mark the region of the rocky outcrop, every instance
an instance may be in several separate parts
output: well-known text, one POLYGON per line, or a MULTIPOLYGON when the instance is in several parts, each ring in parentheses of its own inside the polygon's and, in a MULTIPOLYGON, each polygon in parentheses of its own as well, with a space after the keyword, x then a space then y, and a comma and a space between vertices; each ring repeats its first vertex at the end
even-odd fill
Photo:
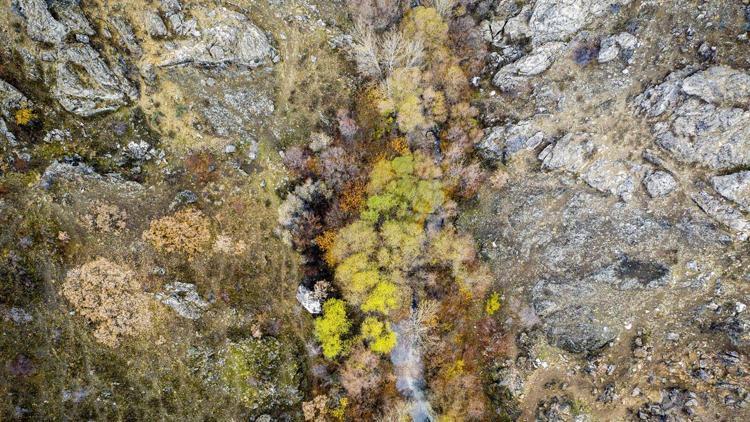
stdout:
POLYGON ((648 89, 635 99, 635 104, 647 116, 657 117, 667 113, 669 118, 653 123, 653 130, 657 145, 670 152, 677 160, 687 164, 699 164, 715 170, 723 170, 750 165, 750 112, 733 106, 743 102, 747 105, 750 76, 745 73, 723 67, 714 67, 704 71, 698 72, 686 77, 688 70, 672 73, 662 84, 648 89))
POLYGON ((515 124, 510 124, 492 127, 485 130, 485 135, 476 146, 483 159, 490 161, 506 161, 516 154, 524 150, 533 150, 543 142, 545 137, 544 133, 536 128, 531 121, 522 121, 515 124))
POLYGON ((74 44, 61 49, 58 55, 58 60, 55 65, 56 81, 52 91, 53 95, 67 111, 86 117, 101 113, 115 110, 137 98, 138 93, 128 80, 113 73, 99 54, 89 44, 74 44))
POLYGON ((59 44, 63 42, 68 32, 67 28, 53 17, 48 8, 46 0, 18 0, 18 7, 20 12, 26 21, 26 27, 29 37, 36 41, 52 44, 59 44))
POLYGON ((211 26, 201 30, 199 36, 177 41, 175 48, 167 52, 160 65, 165 67, 183 65, 214 66, 232 64, 249 67, 256 67, 275 57, 275 52, 265 34, 244 15, 220 7, 209 11, 202 11, 212 22, 211 26))
POLYGON ((172 309, 181 317, 194 320, 199 319, 204 311, 208 308, 209 303, 202 299, 198 293, 194 284, 175 282, 165 285, 165 292, 156 294, 156 299, 172 309))
POLYGON ((588 134, 582 133, 567 134, 553 144, 548 146, 539 154, 539 158, 542 162, 542 167, 549 170, 562 169, 575 173, 579 173, 587 163, 587 160, 593 155, 596 150, 596 146, 588 134))

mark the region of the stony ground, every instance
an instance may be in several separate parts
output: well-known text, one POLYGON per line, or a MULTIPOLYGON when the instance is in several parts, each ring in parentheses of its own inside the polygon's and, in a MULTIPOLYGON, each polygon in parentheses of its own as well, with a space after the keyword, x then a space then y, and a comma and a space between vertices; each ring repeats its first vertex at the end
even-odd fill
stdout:
MULTIPOLYGON (((327 385, 326 369, 313 365, 311 317, 296 300, 300 258, 278 238, 276 209, 288 181, 279 153, 333 124, 328 118, 352 103, 358 80, 345 53, 352 27, 342 2, 291 0, 245 1, 79 1, 1 0, 0 5, 0 245, 0 420, 235 420, 265 420, 233 402, 212 371, 244 333, 277 336, 298 362, 283 362, 271 377, 297 380, 272 399, 285 410, 273 417, 301 421, 300 403, 311 399, 307 391, 327 385), (130 265, 163 311, 154 311, 154 330, 116 353, 90 339, 87 326, 57 293, 68 271, 99 256, 130 265), (211 248, 187 260, 153 253, 147 241, 151 221, 198 203, 211 215, 211 248), (124 411, 126 402, 144 403, 124 411)), ((485 135, 474 149, 493 178, 459 208, 459 227, 471 233, 503 296, 503 323, 511 343, 484 373, 486 388, 514 419, 546 421, 739 421, 750 420, 750 186, 750 5, 746 0, 680 1, 630 0, 485 1, 474 10, 488 48, 484 72, 470 76, 485 135)))

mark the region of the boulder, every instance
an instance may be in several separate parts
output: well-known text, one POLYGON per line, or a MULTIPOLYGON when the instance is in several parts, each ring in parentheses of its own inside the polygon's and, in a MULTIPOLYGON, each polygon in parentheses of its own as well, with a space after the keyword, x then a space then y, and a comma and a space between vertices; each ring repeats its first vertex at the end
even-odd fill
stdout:
POLYGON ((515 124, 510 124, 488 128, 485 135, 477 145, 477 150, 484 159, 490 161, 506 161, 520 151, 533 149, 540 145, 544 139, 544 133, 536 128, 531 121, 521 121, 515 124))
POLYGON ((738 210, 731 206, 721 199, 711 195, 703 190, 691 196, 691 197, 696 204, 707 214, 720 223, 732 229, 735 233, 736 238, 740 241, 746 241, 750 235, 750 223, 738 210))
POLYGON ((303 285, 299 285, 296 296, 297 301, 311 314, 315 315, 322 313, 322 303, 318 295, 316 295, 314 291, 308 289, 303 285))
POLYGON ((30 103, 25 95, 19 91, 12 85, 0 79, 0 114, 9 121, 13 119, 14 112, 25 105, 28 106, 30 103))
POLYGON ((615 160, 599 159, 582 175, 582 179, 588 184, 601 192, 621 197, 625 201, 632 199, 633 194, 638 184, 639 176, 638 174, 639 166, 619 160, 615 160))
POLYGON ((644 178, 644 184, 649 195, 653 198, 667 196, 677 188, 677 183, 674 178, 670 173, 663 171, 655 171, 644 178))
POLYGON ((202 299, 198 293, 194 284, 175 282, 165 285, 165 292, 156 294, 156 299, 174 310, 181 317, 194 320, 199 319, 204 311, 209 307, 209 303, 202 299))
POLYGON ((750 212, 750 171, 742 171, 722 176, 715 176, 711 179, 714 189, 724 197, 734 202, 747 212, 750 212))
POLYGON ((697 72, 685 79, 682 85, 682 89, 684 93, 698 97, 705 101, 716 105, 729 106, 743 106, 747 107, 750 103, 750 74, 724 66, 715 66, 706 70, 697 72))

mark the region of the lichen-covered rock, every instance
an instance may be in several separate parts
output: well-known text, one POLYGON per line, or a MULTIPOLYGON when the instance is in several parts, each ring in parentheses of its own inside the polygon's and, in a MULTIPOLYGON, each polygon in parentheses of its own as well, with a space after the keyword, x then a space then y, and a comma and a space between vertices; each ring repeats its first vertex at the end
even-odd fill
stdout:
POLYGON ((154 38, 165 37, 168 35, 168 31, 163 21, 159 15, 155 12, 151 11, 147 11, 144 15, 144 25, 149 35, 154 38))
POLYGON ((577 174, 586 164, 589 158, 593 155, 596 150, 596 146, 588 134, 582 133, 569 133, 564 136, 553 144, 548 146, 539 154, 539 158, 542 162, 542 168, 550 170, 563 169, 577 174))
POLYGON ((618 196, 627 201, 631 199, 635 190, 638 185, 639 175, 641 168, 633 163, 627 163, 621 160, 613 161, 612 160, 600 159, 592 164, 581 177, 588 184, 592 187, 602 192, 618 196))
POLYGON ((691 197, 700 208, 719 222, 733 230, 738 240, 742 241, 747 240, 750 235, 750 220, 746 219, 740 212, 725 201, 710 194, 704 191, 701 191, 691 196, 691 197))
POLYGON ((56 79, 52 94, 67 111, 86 117, 102 113, 116 110, 137 98, 138 93, 128 80, 115 74, 107 65, 99 54, 90 46, 86 44, 74 44, 61 49, 58 54, 58 60, 55 65, 56 79))
POLYGON ((682 89, 686 94, 696 96, 707 102, 723 106, 747 106, 750 102, 750 74, 724 66, 714 66, 704 71, 700 71, 686 78, 682 84, 682 89))
POLYGON ((9 120, 13 119, 14 112, 25 105, 30 105, 30 103, 25 95, 19 91, 12 85, 0 79, 0 112, 4 118, 9 120))
POLYGON ((184 318, 195 320, 201 317, 202 313, 208 308, 209 303, 202 299, 198 293, 194 284, 178 282, 165 285, 165 292, 156 294, 156 299, 160 301, 167 306, 171 308, 180 316, 184 318))
POLYGON ((544 140, 544 133, 536 128, 531 121, 521 121, 515 124, 508 124, 504 126, 497 126, 486 129, 485 135, 477 145, 477 149, 484 159, 490 161, 506 161, 520 151, 533 149, 540 145, 544 140))

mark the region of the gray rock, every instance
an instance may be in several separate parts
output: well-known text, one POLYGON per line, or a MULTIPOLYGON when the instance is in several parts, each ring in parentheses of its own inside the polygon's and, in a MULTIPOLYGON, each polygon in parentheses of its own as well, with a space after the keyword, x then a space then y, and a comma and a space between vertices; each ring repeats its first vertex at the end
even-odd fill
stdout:
POLYGON ((620 50, 617 40, 613 35, 602 40, 600 44, 600 48, 597 60, 600 63, 606 63, 611 61, 618 57, 620 50))
POLYGON ((686 75, 690 73, 691 69, 681 69, 683 70, 673 72, 668 75, 663 82, 655 86, 650 87, 635 98, 634 103, 640 112, 650 117, 656 117, 661 115, 667 111, 672 109, 677 105, 681 98, 682 80, 686 75))
POLYGON ((750 74, 724 66, 715 66, 706 70, 697 72, 684 80, 682 87, 683 92, 689 95, 693 95, 699 97, 705 101, 716 105, 729 106, 743 106, 747 107, 750 103, 750 74))
POLYGON ((653 198, 666 196, 673 192, 677 187, 677 183, 674 178, 670 173, 663 171, 656 171, 648 175, 644 180, 644 184, 649 195, 653 198))
POLYGON ((737 239, 741 241, 747 240, 750 235, 750 221, 744 218, 740 212, 721 199, 713 196, 704 191, 700 192, 691 196, 694 202, 705 212, 717 221, 733 230, 737 239))
POLYGON ((490 161, 506 161, 520 151, 533 149, 540 145, 544 139, 544 133, 536 128, 531 121, 521 121, 515 124, 508 124, 504 126, 497 126, 487 129, 487 133, 477 145, 477 150, 484 159, 490 161))
POLYGON ((118 35, 120 42, 134 57, 138 58, 144 53, 137 39, 129 22, 124 17, 118 16, 113 16, 110 21, 118 35))
POLYGON ((622 32, 616 36, 616 40, 622 49, 629 50, 634 50, 637 45, 637 38, 633 35, 627 32, 622 32))
POLYGON ((95 172, 93 168, 83 163, 73 164, 55 161, 47 167, 41 177, 38 185, 44 189, 50 189, 58 179, 63 179, 70 180, 79 177, 86 176, 98 179, 102 177, 95 172))
POLYGON ((93 36, 96 32, 93 28, 81 9, 77 2, 59 1, 53 1, 50 7, 51 10, 59 20, 67 29, 70 32, 77 35, 88 36, 93 36))
POLYGON ((166 57, 161 62, 161 66, 198 65, 203 66, 215 66, 229 64, 233 64, 251 67, 256 67, 275 57, 276 53, 265 34, 244 15, 220 7, 206 12, 212 22, 212 26, 204 29, 199 37, 177 41, 175 49, 166 53, 166 57))
POLYGON ((314 315, 322 313, 322 303, 319 297, 315 293, 315 292, 308 289, 303 285, 299 285, 296 295, 297 300, 309 313, 314 315))
POLYGON ((6 123, 4 119, 0 118, 0 141, 4 140, 12 147, 17 146, 17 141, 15 136, 8 128, 6 123))
POLYGON ((537 44, 551 41, 564 41, 583 27, 588 19, 590 0, 537 0, 534 6, 533 12, 529 21, 529 26, 535 43, 537 44))
POLYGON ((53 44, 59 44, 63 42, 68 32, 67 28, 53 17, 49 10, 45 0, 18 0, 18 7, 22 15, 26 21, 27 33, 33 40, 53 44))
POLYGON ((175 282, 165 285, 165 293, 159 293, 155 295, 156 299, 174 310, 181 317, 194 320, 199 319, 204 311, 209 307, 209 303, 202 299, 198 293, 194 284, 175 282))
POLYGON ((724 197, 734 202, 747 212, 750 212, 750 171, 742 171, 724 176, 715 176, 711 179, 714 189, 724 197))
POLYGON ((589 135, 584 133, 569 133, 553 144, 549 145, 540 153, 538 158, 542 161, 542 167, 549 170, 562 169, 577 173, 585 166, 588 160, 596 150, 596 146, 591 140, 589 135))
POLYGON ((621 197, 624 201, 629 201, 632 197, 638 183, 638 168, 631 163, 627 163, 621 160, 612 161, 605 159, 599 159, 580 177, 588 184, 601 192, 610 194, 621 197))
POLYGON ((564 47, 564 43, 554 42, 550 42, 534 49, 534 51, 528 55, 521 58, 516 61, 501 68, 493 77, 493 84, 505 92, 514 90, 519 85, 528 79, 526 78, 537 75, 548 69, 553 63, 564 47))
POLYGON ((0 112, 4 118, 10 121, 13 117, 15 111, 24 106, 30 106, 31 104, 25 95, 19 91, 12 85, 0 79, 0 112))
POLYGON ((117 110, 122 106, 137 98, 138 92, 125 78, 117 75, 110 69, 95 50, 86 44, 77 44, 63 48, 59 53, 58 61, 55 65, 56 71, 56 81, 52 94, 67 111, 86 117, 105 112, 117 110), (80 77, 81 72, 86 74, 85 78, 80 77))
POLYGON ((144 25, 148 34, 152 37, 157 38, 166 37, 168 33, 166 26, 160 16, 155 12, 151 11, 147 11, 144 15, 144 25))
POLYGON ((705 103, 695 98, 689 98, 675 110, 668 122, 658 122, 652 127, 658 145, 669 152, 678 160, 684 163, 704 165, 712 169, 721 170, 750 165, 750 112, 737 108, 720 108, 712 104, 705 103))

